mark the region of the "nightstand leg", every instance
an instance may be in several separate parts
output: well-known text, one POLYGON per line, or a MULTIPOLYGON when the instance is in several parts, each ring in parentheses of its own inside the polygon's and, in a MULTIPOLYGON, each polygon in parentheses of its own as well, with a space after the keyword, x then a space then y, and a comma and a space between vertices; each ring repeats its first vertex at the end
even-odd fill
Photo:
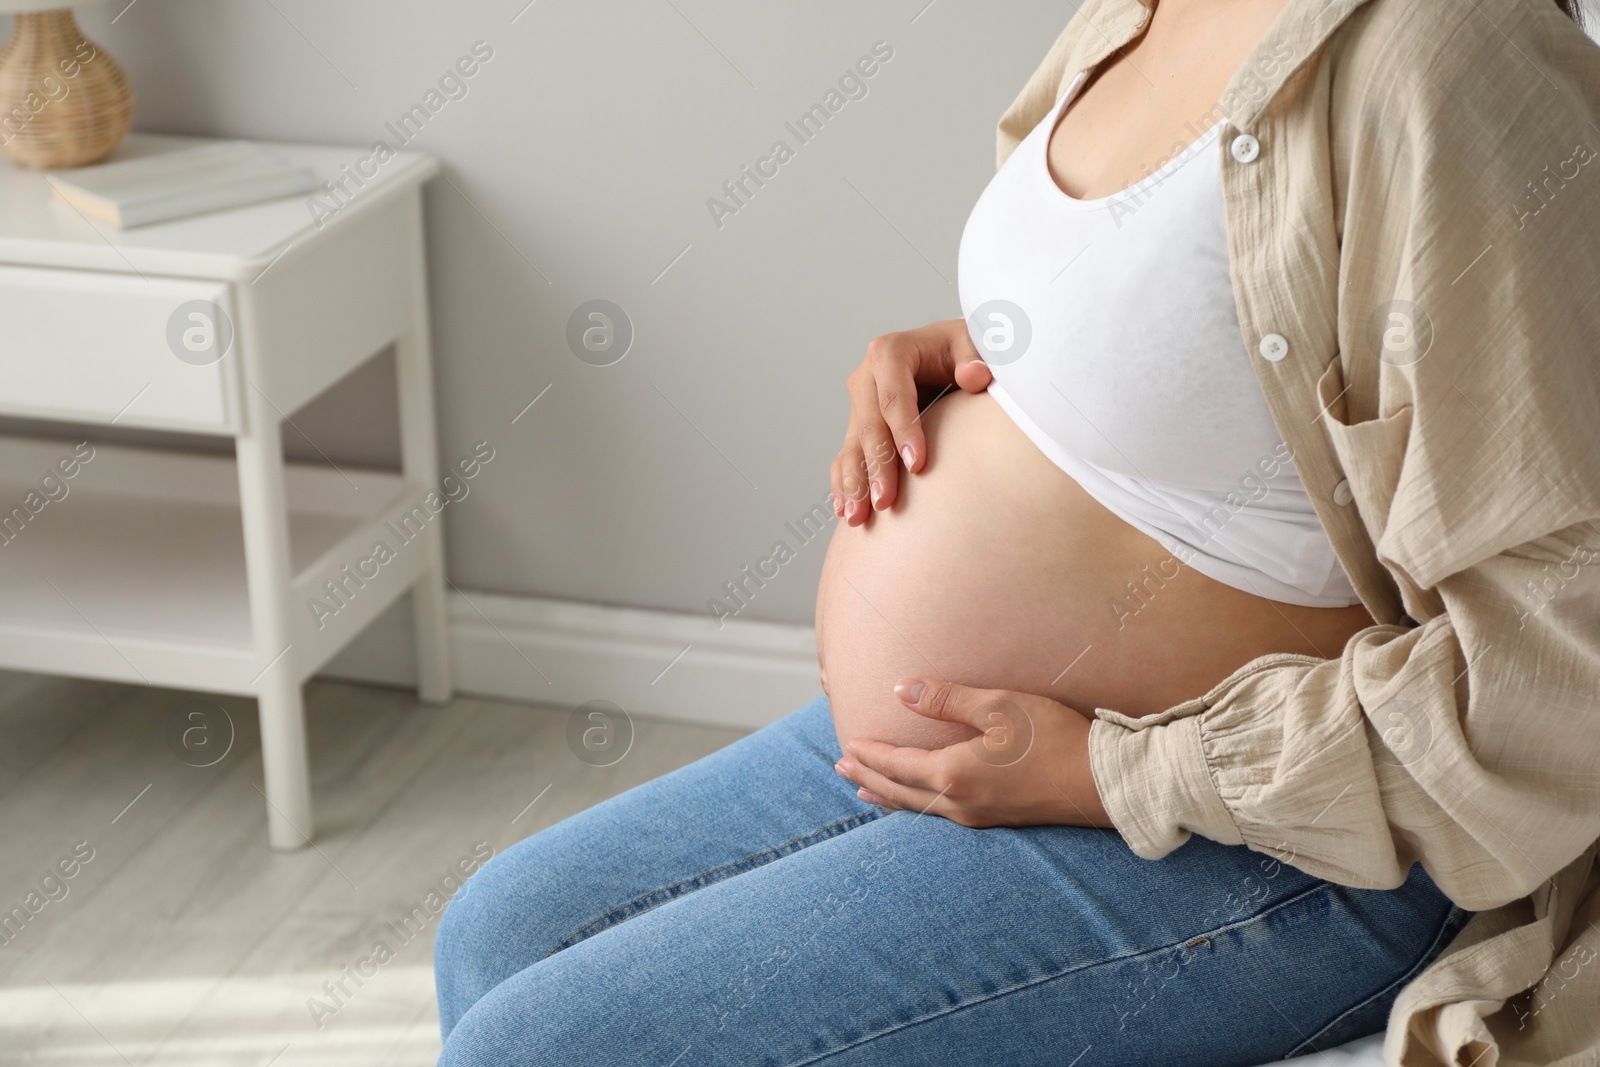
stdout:
POLYGON ((258 696, 258 711, 260 724, 270 847, 278 851, 296 851, 308 845, 313 831, 313 820, 309 768, 302 689, 285 674, 281 677, 263 680, 258 696))
POLYGON ((421 576, 413 587, 411 596, 419 699, 426 703, 435 704, 449 703, 453 691, 449 658, 449 630, 447 602, 443 588, 441 564, 429 573, 421 576))
MULTIPOLYGON (((257 693, 270 846, 277 851, 291 851, 306 847, 314 833, 309 762, 303 700, 298 670, 303 652, 293 647, 291 621, 292 574, 280 418, 273 403, 249 380, 242 381, 244 430, 236 439, 241 512, 251 617, 258 675, 251 681, 257 693)), ((257 344, 249 302, 242 299, 236 310, 238 343, 248 350, 257 344)))
MULTIPOLYGON (((449 623, 444 574, 443 523, 434 523, 425 545, 429 564, 413 585, 411 596, 419 699, 429 703, 446 703, 452 695, 449 623)), ((426 344, 425 313, 421 314, 423 321, 394 343, 399 384, 403 471, 406 479, 433 488, 440 485, 436 460, 432 395, 426 344)))
MULTIPOLYGON (((406 478, 435 490, 440 486, 435 421, 420 193, 414 193, 408 213, 413 232, 411 322, 406 332, 395 341, 403 472, 406 478)), ((444 532, 442 523, 436 524, 427 543, 428 565, 411 589, 419 698, 428 703, 446 703, 452 695, 448 604, 445 591, 444 532)))

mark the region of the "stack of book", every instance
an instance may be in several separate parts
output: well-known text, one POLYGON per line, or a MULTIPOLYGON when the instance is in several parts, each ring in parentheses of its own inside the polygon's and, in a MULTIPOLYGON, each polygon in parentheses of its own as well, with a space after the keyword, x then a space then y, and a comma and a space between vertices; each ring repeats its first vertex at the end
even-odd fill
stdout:
POLYGON ((318 185, 312 170, 247 141, 230 141, 50 174, 55 198, 96 221, 125 228, 196 215, 308 192, 318 185))

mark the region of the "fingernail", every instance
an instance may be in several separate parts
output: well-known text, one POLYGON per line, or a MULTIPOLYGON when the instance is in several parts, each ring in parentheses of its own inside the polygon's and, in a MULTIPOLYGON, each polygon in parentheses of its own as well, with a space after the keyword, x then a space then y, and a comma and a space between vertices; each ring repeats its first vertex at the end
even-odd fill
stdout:
POLYGON ((923 681, 918 680, 895 685, 895 692, 903 702, 914 705, 918 703, 925 689, 925 685, 923 681))
POLYGON ((914 465, 915 453, 911 445, 907 444, 902 447, 901 453, 904 463, 908 470, 914 465))
POLYGON ((837 515, 842 511, 842 498, 836 493, 829 493, 833 511, 837 515))
POLYGON ((847 520, 853 517, 857 508, 857 502, 853 499, 846 499, 844 506, 844 516, 847 520))
POLYGON ((876 506, 880 503, 883 492, 883 487, 881 481, 873 480, 870 484, 870 493, 873 504, 876 506))
POLYGON ((846 760, 842 759, 834 765, 834 768, 839 775, 844 777, 848 777, 848 768, 846 760))

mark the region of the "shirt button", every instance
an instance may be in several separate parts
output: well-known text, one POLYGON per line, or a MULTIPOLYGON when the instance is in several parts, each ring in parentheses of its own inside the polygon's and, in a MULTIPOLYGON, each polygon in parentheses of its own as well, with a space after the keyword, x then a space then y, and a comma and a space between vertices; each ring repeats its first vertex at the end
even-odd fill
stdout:
POLYGON ((1332 494, 1334 502, 1341 507, 1349 505, 1353 501, 1353 496, 1348 479, 1343 479, 1335 487, 1332 494))
POLYGON ((1248 134, 1240 134, 1231 142, 1230 151, 1234 159, 1241 163, 1249 163, 1253 161, 1259 156, 1260 150, 1259 140, 1248 134))
POLYGON ((1281 335, 1272 332, 1262 338, 1258 347, 1259 354, 1269 362, 1277 362, 1281 360, 1288 354, 1289 346, 1287 340, 1281 335))

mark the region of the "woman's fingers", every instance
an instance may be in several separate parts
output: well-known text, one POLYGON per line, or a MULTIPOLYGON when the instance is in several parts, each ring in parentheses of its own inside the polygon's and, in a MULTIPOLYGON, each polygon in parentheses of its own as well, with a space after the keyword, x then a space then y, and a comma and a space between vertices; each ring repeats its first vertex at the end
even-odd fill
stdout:
POLYGON ((864 413, 859 432, 862 444, 865 471, 868 481, 868 493, 872 510, 885 510, 890 507, 897 495, 900 469, 893 437, 883 420, 864 413))
MULTIPOLYGON (((878 411, 892 440, 889 466, 902 462, 907 472, 916 472, 925 458, 927 450, 918 404, 918 376, 927 357, 923 350, 927 338, 918 337, 924 330, 878 337, 868 348, 868 362, 872 365, 878 411)), ((887 507, 894 502, 892 496, 880 506, 887 507)))
POLYGON ((834 461, 831 472, 831 482, 834 499, 835 513, 851 525, 860 525, 870 513, 864 461, 861 449, 853 432, 847 438, 844 446, 834 461))
POLYGON ((902 786, 924 791, 930 796, 947 791, 950 784, 947 775, 947 758, 942 751, 899 746, 867 738, 853 738, 846 744, 844 762, 849 766, 859 765, 902 786))
MULTIPOLYGON (((868 510, 883 510, 893 498, 898 484, 898 466, 893 439, 881 416, 874 372, 868 360, 850 376, 850 389, 852 404, 852 436, 856 439, 861 456, 861 478, 864 483, 855 487, 863 495, 855 498, 864 503, 868 510)), ((868 516, 862 513, 856 523, 865 522, 868 516)))
POLYGON ((874 510, 887 510, 898 501, 902 464, 907 474, 925 470, 930 453, 919 410, 920 389, 949 389, 953 384, 969 392, 982 392, 993 378, 973 345, 964 320, 957 319, 878 337, 869 345, 867 356, 848 379, 852 410, 845 444, 831 473, 835 513, 855 527, 868 522, 874 510))
POLYGON ((854 757, 846 756, 836 766, 837 773, 855 783, 864 791, 879 798, 871 802, 887 807, 923 812, 927 812, 940 797, 937 792, 912 785, 902 784, 872 768, 854 757))
POLYGON ((964 320, 953 320, 953 329, 949 342, 950 356, 953 362, 952 376, 957 386, 968 392, 975 393, 985 391, 993 379, 992 371, 982 359, 972 341, 964 320))
POLYGON ((978 393, 987 390, 993 379, 992 371, 980 358, 959 363, 954 372, 956 385, 968 393, 978 393))
POLYGON ((997 720, 1026 719, 1028 713, 999 691, 976 689, 949 682, 936 680, 906 679, 895 686, 895 693, 904 704, 921 714, 931 718, 968 725, 981 732, 986 732, 997 725, 997 720))
POLYGON ((830 495, 832 508, 836 516, 843 517, 845 500, 843 489, 843 473, 845 450, 841 451, 830 464, 830 495))

